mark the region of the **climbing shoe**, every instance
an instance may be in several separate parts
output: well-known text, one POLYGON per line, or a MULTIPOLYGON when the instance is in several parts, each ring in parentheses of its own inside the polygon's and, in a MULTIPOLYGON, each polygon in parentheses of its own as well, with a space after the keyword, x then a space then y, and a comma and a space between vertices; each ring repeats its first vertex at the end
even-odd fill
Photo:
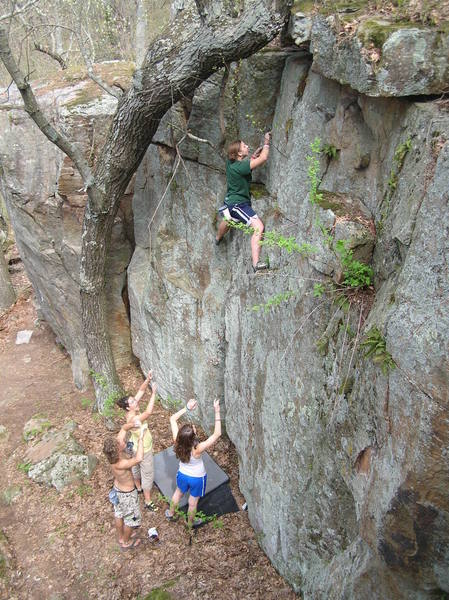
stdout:
POLYGON ((152 512, 156 512, 158 509, 158 507, 151 501, 149 502, 145 502, 144 505, 145 509, 146 509, 152 512))
POLYGON ((217 239, 216 237, 215 240, 215 244, 216 246, 220 245, 221 241, 222 243, 223 238, 217 239))
POLYGON ((258 261, 257 263, 253 268, 254 273, 256 273, 260 271, 266 270, 269 268, 267 263, 263 261, 258 261))

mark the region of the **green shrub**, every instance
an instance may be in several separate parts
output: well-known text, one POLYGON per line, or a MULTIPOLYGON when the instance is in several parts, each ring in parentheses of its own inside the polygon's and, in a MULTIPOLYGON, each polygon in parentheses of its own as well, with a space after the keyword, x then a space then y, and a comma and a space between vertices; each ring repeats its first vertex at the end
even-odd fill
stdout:
POLYGON ((343 269, 343 284, 352 288, 361 288, 366 287, 372 284, 373 277, 374 273, 371 267, 353 258, 353 251, 347 248, 347 240, 338 240, 336 243, 336 251, 340 258, 343 269))

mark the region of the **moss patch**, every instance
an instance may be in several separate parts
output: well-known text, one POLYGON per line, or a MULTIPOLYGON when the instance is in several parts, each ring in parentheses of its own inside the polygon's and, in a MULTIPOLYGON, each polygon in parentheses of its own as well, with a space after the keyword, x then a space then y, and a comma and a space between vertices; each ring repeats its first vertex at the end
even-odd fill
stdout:
POLYGON ((269 195, 266 188, 263 184, 256 183, 252 183, 251 186, 250 191, 253 198, 257 200, 257 199, 269 196, 269 195))
POLYGON ((303 13, 305 14, 313 12, 316 8, 314 0, 295 0, 292 7, 291 12, 292 14, 303 13))
POLYGON ((317 200, 317 204, 324 210, 331 210, 338 216, 343 216, 347 214, 347 208, 342 195, 332 192, 325 191, 320 190, 320 195, 317 200))
POLYGON ((357 36, 364 46, 368 46, 373 45, 377 48, 381 48, 393 32, 403 29, 419 28, 419 24, 413 23, 409 21, 394 22, 377 19, 368 19, 361 24, 357 32, 357 36))

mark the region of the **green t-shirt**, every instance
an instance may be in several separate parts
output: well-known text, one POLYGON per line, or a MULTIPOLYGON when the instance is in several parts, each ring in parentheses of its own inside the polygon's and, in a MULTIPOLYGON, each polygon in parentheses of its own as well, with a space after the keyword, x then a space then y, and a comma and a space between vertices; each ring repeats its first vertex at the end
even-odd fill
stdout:
POLYGON ((227 160, 226 166, 227 188, 225 203, 229 205, 233 205, 244 202, 250 202, 250 186, 252 179, 249 157, 241 161, 235 160, 227 160))

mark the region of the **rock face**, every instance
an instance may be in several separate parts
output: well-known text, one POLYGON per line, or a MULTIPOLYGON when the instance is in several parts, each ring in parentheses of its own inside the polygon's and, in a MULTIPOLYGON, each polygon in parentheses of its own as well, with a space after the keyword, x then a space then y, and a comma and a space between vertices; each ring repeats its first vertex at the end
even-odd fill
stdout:
MULTIPOLYGON (((45 138, 21 109, 0 112, 0 127, 2 134, 0 139, 1 191, 5 199, 21 257, 34 288, 39 308, 43 317, 50 323, 58 338, 71 355, 74 380, 80 388, 87 383, 88 369, 80 318, 79 277, 79 259, 81 247, 81 228, 86 196, 83 192, 81 179, 67 158, 45 138)), ((63 129, 83 146, 92 160, 105 135, 109 118, 115 109, 115 98, 101 94, 93 83, 79 78, 67 76, 37 90, 39 101, 56 126, 63 129)), ((131 189, 118 215, 111 245, 112 251, 107 268, 108 311, 115 357, 119 365, 129 364, 131 353, 128 316, 121 294, 126 287, 126 270, 132 251, 132 241, 127 236, 127 217, 131 200, 131 189)), ((123 79, 126 69, 123 65, 115 65, 117 79, 123 79)), ((19 103, 18 95, 12 92, 11 101, 19 103)))
MULTIPOLYGON (((29 464, 28 476, 34 481, 53 486, 59 491, 69 484, 82 478, 90 478, 98 460, 93 454, 86 455, 83 449, 74 438, 72 434, 76 427, 75 423, 69 422, 60 429, 51 428, 41 436, 39 440, 26 451, 25 462, 29 464)), ((25 439, 29 439, 30 427, 35 429, 36 421, 25 427, 24 432, 25 439)))
MULTIPOLYGON (((219 247, 214 246, 216 210, 224 195, 223 161, 206 146, 190 143, 182 149, 185 166, 180 165, 160 204, 176 160, 168 125, 184 123, 197 136, 219 141, 218 85, 205 83, 195 96, 191 112, 173 111, 163 124, 138 173, 134 207, 137 245, 129 269, 133 350, 146 367, 153 366, 163 396, 184 400, 194 395, 199 399, 202 422, 211 428, 213 396, 224 398, 227 433, 238 448, 241 488, 248 502, 250 519, 275 567, 308 599, 422 599, 449 592, 448 571, 449 539, 447 446, 447 364, 449 321, 442 303, 448 294, 447 241, 449 114, 439 101, 417 102, 399 97, 411 93, 428 93, 437 87, 397 81, 397 87, 366 78, 366 87, 349 78, 352 88, 335 72, 340 62, 350 68, 350 54, 339 53, 323 34, 320 42, 333 61, 327 60, 325 78, 320 73, 322 58, 299 52, 288 56, 266 53, 243 63, 228 83, 224 112, 227 130, 241 129, 241 137, 255 147, 261 139, 253 126, 261 114, 261 132, 273 117, 273 146, 267 168, 253 173, 257 182, 255 206, 267 228, 315 247, 310 258, 266 248, 272 268, 268 274, 252 275, 248 237, 233 230, 219 247), (357 259, 373 262, 375 291, 337 293, 314 297, 314 284, 340 281, 341 264, 335 249, 338 240, 347 240, 357 259), (328 150, 320 156, 321 199, 318 205, 310 205, 307 155, 316 136, 328 150), (264 96, 267 81, 277 90, 260 112, 249 110, 264 96), (241 78, 253 86, 242 94, 244 104, 231 105, 241 78), (378 342, 382 348, 373 359, 364 355, 378 342), (261 77, 256 81, 252 71, 256 65, 261 77)), ((408 60, 401 50, 397 60, 408 60)))
MULTIPOLYGON (((374 62, 369 53, 374 34, 366 20, 351 37, 338 38, 337 24, 324 16, 315 16, 310 29, 311 51, 270 49, 232 68, 220 113, 221 72, 202 84, 193 97, 167 114, 137 173, 133 203, 135 248, 127 273, 133 350, 145 369, 153 367, 162 398, 180 400, 197 397, 203 426, 212 428, 214 396, 224 400, 227 432, 239 452, 241 488, 248 502, 249 516, 262 545, 275 566, 307 600, 430 600, 449 593, 448 342, 448 278, 449 126, 448 102, 425 95, 440 93, 448 84, 447 36, 441 31, 391 28, 375 38, 382 57, 374 62), (240 137, 257 147, 265 130, 273 128, 273 142, 268 165, 254 172, 254 206, 269 230, 308 244, 308 253, 286 252, 275 246, 262 249, 270 258, 271 271, 255 276, 251 270, 249 238, 232 229, 218 247, 214 244, 217 212, 225 193, 224 157, 208 145, 187 137, 179 146, 184 162, 178 161, 175 146, 185 128, 219 148, 222 140, 240 137), (340 286, 345 277, 337 242, 345 240, 355 259, 372 264, 375 285, 362 292, 340 286), (311 145, 318 136, 323 151, 318 157, 319 198, 311 205, 309 176, 311 145)), ((35 236, 34 220, 62 210, 55 197, 37 203, 35 212, 23 207, 35 236)), ((54 327, 71 333, 72 322, 53 308, 54 327)), ((76 253, 67 252, 57 266, 68 265, 76 284, 76 253)), ((15 218, 25 253, 36 244, 15 218)), ((65 194, 78 203, 78 183, 63 182, 65 194)), ((291 26, 289 33, 303 45, 309 34, 291 26)), ((73 227, 72 246, 76 246, 78 231, 73 227)), ((66 248, 58 237, 58 255, 66 248)), ((54 257, 52 245, 42 245, 54 257)), ((18 194, 25 184, 16 181, 18 194)))
POLYGON ((449 37, 446 29, 422 27, 409 23, 407 29, 400 24, 382 19, 365 19, 358 28, 355 35, 341 38, 338 33, 338 24, 333 16, 314 18, 310 37, 313 60, 313 69, 326 77, 348 85, 359 92, 372 96, 403 96, 427 94, 442 94, 447 88, 449 70, 447 58, 449 54, 449 37), (369 47, 377 47, 375 63, 369 51, 369 47))

